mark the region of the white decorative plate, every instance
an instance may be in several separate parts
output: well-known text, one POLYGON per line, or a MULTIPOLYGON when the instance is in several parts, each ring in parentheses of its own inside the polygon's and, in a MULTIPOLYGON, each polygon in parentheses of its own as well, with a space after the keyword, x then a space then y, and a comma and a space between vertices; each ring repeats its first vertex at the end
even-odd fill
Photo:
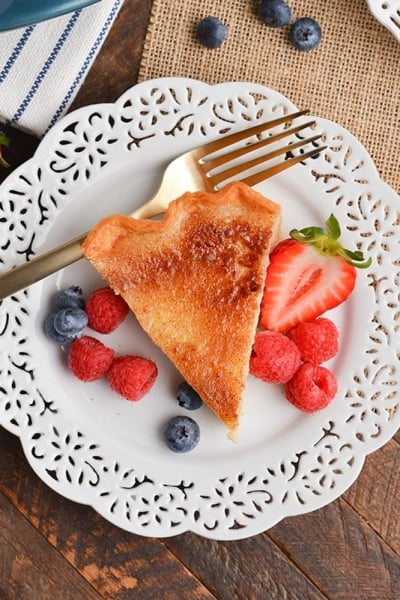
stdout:
POLYGON ((399 42, 400 40, 400 0, 366 0, 369 8, 374 17, 394 35, 399 42))
MULTIPOLYGON (((178 455, 165 448, 160 431, 167 418, 182 413, 173 395, 180 378, 171 365, 151 343, 130 316, 117 332, 100 338, 119 352, 138 353, 153 358, 159 366, 159 378, 149 395, 138 403, 130 403, 111 393, 104 382, 82 384, 65 367, 65 352, 45 339, 41 328, 57 289, 77 283, 88 293, 102 282, 84 260, 2 302, 0 313, 0 424, 20 437, 26 456, 36 473, 52 488, 67 498, 91 505, 109 521, 126 530, 148 536, 169 536, 189 530, 214 539, 242 539, 267 529, 286 516, 312 511, 338 498, 357 477, 366 455, 383 445, 396 431, 400 423, 398 338, 399 330, 400 239, 397 220, 399 198, 379 177, 369 156, 359 142, 339 125, 317 117, 317 130, 322 132, 328 149, 317 157, 257 186, 260 191, 283 204, 284 229, 323 223, 332 211, 341 220, 344 245, 359 248, 374 261, 369 271, 360 271, 356 289, 348 302, 330 313, 341 331, 341 353, 329 363, 339 382, 339 393, 329 408, 309 416, 294 409, 284 398, 281 388, 249 377, 238 443, 229 442, 224 428, 205 406, 194 414, 201 427, 201 442, 191 453, 178 455)), ((291 102, 271 89, 247 83, 228 83, 211 87, 197 81, 173 78, 148 81, 129 90, 115 103, 85 107, 67 116, 47 134, 33 158, 9 176, 0 189, 0 263, 5 270, 89 228, 99 217, 112 212, 128 212, 152 195, 167 162, 181 152, 255 121, 276 117, 295 108, 291 102)))

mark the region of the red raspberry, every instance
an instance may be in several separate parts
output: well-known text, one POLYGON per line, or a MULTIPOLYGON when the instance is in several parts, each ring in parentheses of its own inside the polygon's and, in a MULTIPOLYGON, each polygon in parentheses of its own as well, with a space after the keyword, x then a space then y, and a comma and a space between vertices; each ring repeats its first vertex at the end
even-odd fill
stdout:
POLYGON ((301 362, 300 357, 300 352, 296 345, 291 340, 281 333, 266 330, 258 333, 256 335, 250 359, 250 373, 258 377, 267 382, 274 383, 285 383, 292 377, 299 367, 301 362))
POLYGON ((106 374, 110 367, 114 358, 114 351, 106 346, 98 340, 90 336, 85 336, 76 339, 71 343, 68 358, 68 366, 75 376, 81 380, 87 382, 97 380, 101 378, 106 374))
POLYGON ((120 395, 130 401, 136 401, 141 399, 150 389, 154 383, 158 373, 156 364, 152 361, 143 357, 131 356, 120 356, 115 359, 107 375, 110 387, 120 395))
POLYGON ((308 363, 304 363, 298 370, 290 381, 285 385, 285 393, 288 400, 295 406, 302 411, 310 413, 324 408, 329 404, 336 394, 337 390, 337 382, 333 373, 325 367, 312 365, 308 363))
POLYGON ((339 335, 336 325, 330 320, 326 318, 319 318, 309 322, 302 322, 287 333, 288 337, 297 345, 300 350, 302 361, 316 365, 320 364, 335 356, 338 351, 339 342, 338 341, 339 335))
POLYGON ((110 333, 118 327, 126 317, 129 311, 129 307, 122 297, 118 295, 110 288, 104 287, 96 290, 89 296, 85 308, 88 318, 88 326, 99 333, 106 334, 110 333))

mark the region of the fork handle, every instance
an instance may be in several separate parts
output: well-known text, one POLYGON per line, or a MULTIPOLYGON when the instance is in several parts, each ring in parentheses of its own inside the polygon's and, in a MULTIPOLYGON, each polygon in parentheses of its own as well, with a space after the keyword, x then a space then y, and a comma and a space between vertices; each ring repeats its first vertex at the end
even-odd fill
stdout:
POLYGON ((83 234, 23 264, 0 275, 0 300, 5 298, 37 282, 61 269, 74 263, 83 257, 82 244, 87 234, 83 234))

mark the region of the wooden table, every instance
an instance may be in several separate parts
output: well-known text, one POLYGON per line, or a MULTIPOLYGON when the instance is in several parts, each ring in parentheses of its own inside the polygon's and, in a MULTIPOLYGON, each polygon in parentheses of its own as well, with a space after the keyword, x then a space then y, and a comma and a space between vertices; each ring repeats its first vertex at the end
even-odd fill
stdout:
MULTIPOLYGON (((42 483, 27 464, 17 438, 0 428, 0 600, 19 600, 164 599, 274 600, 293 599, 394 600, 400 598, 400 432, 381 449, 368 457, 360 477, 340 499, 313 513, 285 520, 265 533, 246 540, 234 542, 215 542, 190 534, 167 539, 142 538, 125 532, 110 524, 88 507, 76 504, 59 496, 42 483)), ((125 0, 122 10, 72 108, 92 103, 113 101, 137 80, 138 68, 152 0, 125 0)), ((34 149, 34 143, 25 147, 14 145, 13 164, 25 159, 34 149)))

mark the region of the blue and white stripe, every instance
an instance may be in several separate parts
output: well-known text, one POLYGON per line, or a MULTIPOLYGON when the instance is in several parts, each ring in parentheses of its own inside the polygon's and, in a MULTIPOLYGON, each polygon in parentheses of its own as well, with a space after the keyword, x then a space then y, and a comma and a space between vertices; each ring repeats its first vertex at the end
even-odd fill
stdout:
POLYGON ((96 56, 124 0, 101 0, 103 1, 63 16, 23 29, 0 33, 0 116, 2 120, 42 136, 66 112, 96 56))
POLYGON ((92 47, 88 53, 83 63, 70 87, 52 118, 49 124, 49 128, 53 126, 57 121, 65 112, 79 88, 79 86, 89 69, 109 30, 114 20, 117 15, 122 4, 123 0, 116 0, 108 17, 97 37, 92 47))
POLYGON ((0 72, 0 84, 4 81, 11 70, 20 53, 29 39, 31 35, 34 30, 34 25, 26 28, 18 41, 16 45, 12 50, 9 56, 5 62, 0 72))

